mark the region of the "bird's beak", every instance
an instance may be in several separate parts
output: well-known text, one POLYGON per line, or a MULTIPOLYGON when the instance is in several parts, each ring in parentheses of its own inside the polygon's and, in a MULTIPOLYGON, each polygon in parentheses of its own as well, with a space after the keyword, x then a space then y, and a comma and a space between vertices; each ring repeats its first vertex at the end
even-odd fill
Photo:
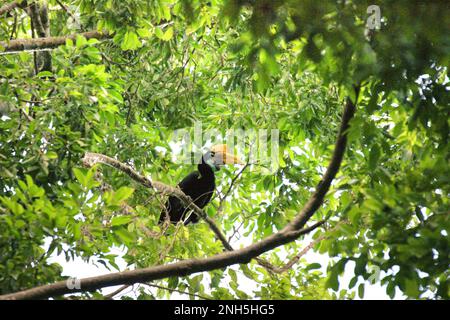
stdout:
POLYGON ((220 163, 227 164, 243 164, 243 163, 237 155, 226 152, 224 153, 219 152, 219 153, 216 154, 219 159, 220 163))
POLYGON ((229 152, 227 147, 224 143, 223 145, 217 145, 212 147, 211 150, 215 152, 214 159, 215 163, 218 164, 222 165, 227 164, 243 164, 243 163, 240 158, 236 155, 229 152))

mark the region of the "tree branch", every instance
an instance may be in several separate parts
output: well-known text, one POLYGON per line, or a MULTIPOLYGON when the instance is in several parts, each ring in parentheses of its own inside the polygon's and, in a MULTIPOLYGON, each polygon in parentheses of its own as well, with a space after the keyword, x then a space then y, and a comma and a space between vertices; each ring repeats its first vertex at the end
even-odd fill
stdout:
POLYGON ((185 194, 178 188, 170 186, 158 181, 153 181, 150 179, 141 175, 132 168, 114 159, 104 155, 95 153, 86 153, 82 161, 84 165, 90 167, 97 163, 102 163, 113 167, 125 173, 134 180, 147 187, 152 188, 163 193, 163 194, 175 196, 180 199, 184 206, 189 209, 193 210, 194 214, 198 215, 202 219, 207 222, 207 223, 216 236, 222 243, 227 250, 233 250, 233 249, 213 220, 201 209, 194 203, 190 197, 185 194))
POLYGON ((131 286, 129 285, 124 285, 122 286, 113 292, 104 296, 104 299, 107 300, 113 300, 114 296, 115 296, 123 291, 129 287, 131 286))
MULTIPOLYGON (((338 138, 336 141, 333 155, 325 173, 321 181, 317 186, 315 191, 309 200, 302 209, 300 213, 296 216, 292 222, 285 227, 284 231, 297 230, 303 227, 310 218, 322 204, 325 195, 328 191, 332 181, 336 175, 340 167, 344 154, 347 141, 347 131, 349 127, 349 123, 355 112, 355 104, 348 97, 342 118, 341 125, 339 131, 338 138)), ((359 89, 354 91, 359 92, 359 89)))
POLYGON ((45 29, 43 21, 41 19, 40 11, 40 7, 37 3, 33 2, 29 5, 27 12, 30 17, 33 21, 34 27, 39 38, 44 38, 48 36, 45 29))
POLYGON ((9 12, 18 7, 20 7, 21 4, 20 1, 13 1, 13 2, 6 4, 0 7, 0 15, 2 15, 9 12))
MULTIPOLYGON (((0 296, 0 299, 37 299, 77 292, 97 290, 109 286, 129 284, 146 282, 176 276, 185 276, 195 273, 209 271, 230 266, 234 264, 244 264, 264 253, 282 245, 293 241, 305 232, 302 228, 322 204, 325 196, 340 167, 346 147, 347 139, 347 129, 355 111, 355 105, 351 100, 347 99, 338 136, 336 142, 334 152, 329 165, 322 180, 309 200, 296 218, 280 231, 267 237, 260 241, 238 250, 224 252, 204 259, 189 259, 166 265, 154 266, 147 268, 108 274, 100 276, 85 278, 80 280, 80 288, 69 289, 65 280, 56 283, 37 287, 15 293, 0 296)), ((166 186, 145 178, 145 182, 151 187, 166 189, 166 186)), ((129 172, 139 179, 139 175, 134 171, 129 172)), ((171 188, 174 194, 178 193, 175 188, 171 188)))
POLYGON ((92 39, 93 38, 101 40, 104 39, 108 39, 112 37, 112 34, 97 32, 99 31, 89 31, 84 33, 68 35, 68 36, 49 37, 30 39, 22 39, 12 40, 8 42, 0 41, 0 52, 16 52, 33 50, 52 49, 65 44, 67 39, 75 40, 78 34, 88 39, 92 39))
MULTIPOLYGON (((283 273, 289 270, 293 265, 299 261, 302 256, 303 256, 312 248, 317 244, 323 240, 329 237, 329 234, 325 233, 324 233, 305 247, 296 255, 287 262, 284 266, 280 267, 274 267, 273 266, 272 271, 276 273, 283 273)), ((340 228, 341 224, 348 224, 348 221, 340 221, 335 227, 330 230, 329 231, 329 232, 333 232, 340 228)), ((323 223, 325 222, 324 220, 323 223)))
POLYGON ((176 293, 188 295, 192 297, 195 297, 206 300, 210 300, 212 299, 201 295, 200 295, 184 291, 170 288, 154 284, 150 283, 142 283, 142 284, 147 286, 156 288, 169 291, 170 292, 176 292, 176 293))
MULTIPOLYGON (((50 37, 50 33, 47 3, 43 2, 39 4, 34 2, 32 2, 28 7, 27 12, 30 17, 32 27, 36 32, 38 38, 45 38, 50 37)), ((39 68, 37 68, 36 57, 36 52, 35 55, 35 72, 36 74, 41 71, 52 71, 52 60, 51 53, 47 51, 43 51, 38 53, 39 61, 39 68)))
POLYGON ((247 162, 244 166, 233 178, 228 189, 224 195, 220 199, 219 206, 217 212, 219 214, 222 212, 224 203, 226 199, 230 194, 232 190, 234 185, 237 180, 242 174, 245 170, 250 164, 250 156, 247 162))
POLYGON ((56 3, 73 19, 73 21, 76 21, 77 20, 73 13, 70 11, 68 7, 59 0, 56 0, 56 3))

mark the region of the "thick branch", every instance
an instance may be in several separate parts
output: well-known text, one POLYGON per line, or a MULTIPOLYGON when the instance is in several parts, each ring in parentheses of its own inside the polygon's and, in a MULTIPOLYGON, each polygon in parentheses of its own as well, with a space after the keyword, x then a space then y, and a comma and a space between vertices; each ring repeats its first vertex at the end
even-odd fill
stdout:
POLYGON ((0 8, 0 15, 2 15, 13 10, 14 9, 20 6, 20 1, 13 1, 13 2, 6 4, 1 7, 0 8))
MULTIPOLYGON (((35 50, 50 49, 55 48, 61 45, 64 45, 67 39, 75 40, 78 34, 74 34, 73 35, 53 37, 38 38, 32 39, 24 39, 12 40, 8 42, 0 41, 0 51, 9 52, 35 50)), ((107 39, 112 37, 112 34, 103 33, 96 31, 91 31, 79 34, 87 39, 91 39, 93 38, 101 40, 102 39, 107 39)))
POLYGON ((38 287, 7 295, 0 296, 0 299, 39 299, 71 293, 87 291, 93 291, 104 287, 127 284, 133 284, 139 282, 146 282, 174 276, 186 276, 194 273, 208 271, 226 267, 235 264, 246 264, 253 258, 258 256, 263 253, 294 240, 298 237, 299 233, 295 232, 285 233, 280 232, 270 236, 263 240, 245 248, 233 251, 229 251, 210 257, 203 259, 190 259, 171 264, 109 274, 95 277, 85 278, 80 280, 80 289, 69 289, 66 281, 62 281, 52 284, 38 287))
MULTIPOLYGON (((194 273, 214 270, 236 264, 244 264, 266 252, 282 245, 293 241, 305 231, 301 229, 320 206, 340 166, 346 147, 346 132, 355 111, 355 105, 348 98, 344 111, 341 126, 330 163, 323 177, 322 181, 317 187, 315 192, 296 218, 281 231, 271 235, 260 241, 238 250, 229 251, 210 257, 202 259, 193 259, 185 260, 171 264, 115 273, 82 279, 80 281, 80 289, 69 289, 65 281, 61 281, 53 284, 38 287, 11 294, 0 296, 0 299, 34 299, 45 298, 70 293, 86 291, 92 291, 109 286, 147 282, 173 276, 186 276, 194 273)), ((147 179, 147 183, 156 188, 158 184, 147 179)))

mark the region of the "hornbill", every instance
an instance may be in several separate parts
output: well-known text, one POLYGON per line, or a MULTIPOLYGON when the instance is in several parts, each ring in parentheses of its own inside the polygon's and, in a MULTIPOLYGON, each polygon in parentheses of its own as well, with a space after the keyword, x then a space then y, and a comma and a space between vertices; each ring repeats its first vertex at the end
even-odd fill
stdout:
MULTIPOLYGON (((227 164, 243 164, 236 155, 229 153, 225 144, 222 145, 216 145, 210 148, 206 153, 202 155, 201 161, 198 165, 198 171, 192 172, 183 179, 178 185, 181 190, 200 208, 204 208, 208 204, 211 199, 215 189, 215 177, 214 172, 220 170, 220 166, 227 164)), ((175 196, 170 196, 166 203, 164 208, 161 213, 159 223, 163 223, 167 217, 171 223, 178 223, 181 219, 185 225, 198 222, 199 217, 189 209, 185 208, 179 199, 175 196)))

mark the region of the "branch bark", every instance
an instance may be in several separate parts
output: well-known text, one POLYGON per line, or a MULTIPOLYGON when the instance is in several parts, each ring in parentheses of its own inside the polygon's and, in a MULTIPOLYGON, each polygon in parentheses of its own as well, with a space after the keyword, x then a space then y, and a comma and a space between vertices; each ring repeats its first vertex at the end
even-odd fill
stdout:
MULTIPOLYGON (((134 270, 81 279, 79 288, 69 289, 65 280, 56 283, 37 287, 19 292, 0 296, 0 299, 40 299, 70 293, 86 291, 92 291, 109 286, 147 282, 174 276, 185 276, 195 273, 209 271, 230 266, 234 264, 244 264, 264 253, 277 247, 295 240, 304 232, 303 227, 321 205, 328 190, 341 165, 347 142, 347 129, 355 111, 355 104, 348 98, 345 106, 340 129, 337 138, 333 155, 321 182, 316 188, 314 193, 295 219, 280 231, 267 237, 260 241, 238 250, 224 252, 217 255, 202 259, 191 259, 169 264, 134 270)), ((158 184, 147 179, 143 181, 156 188, 158 184)), ((135 172, 129 172, 134 175, 140 176, 135 172)))
MULTIPOLYGON (((48 13, 47 2, 43 1, 42 3, 38 3, 32 2, 28 7, 26 11, 30 17, 31 21, 31 25, 33 29, 32 32, 36 31, 37 37, 40 38, 47 38, 51 36, 50 31, 48 13)), ((46 51, 38 52, 37 58, 39 59, 35 59, 35 68, 36 74, 41 71, 52 71, 52 57, 50 52, 46 51), (37 62, 37 61, 39 61, 39 67, 37 62)))
POLYGON ((6 4, 1 7, 0 8, 0 15, 2 15, 9 12, 18 7, 21 5, 20 1, 13 1, 13 2, 6 4))
POLYGON ((86 39, 90 39, 94 38, 99 40, 112 38, 112 34, 97 32, 99 31, 91 31, 87 32, 65 36, 50 37, 30 39, 22 39, 12 40, 8 42, 0 41, 0 52, 11 52, 24 51, 35 50, 52 49, 65 44, 67 39, 75 40, 78 35, 84 36, 86 39))

